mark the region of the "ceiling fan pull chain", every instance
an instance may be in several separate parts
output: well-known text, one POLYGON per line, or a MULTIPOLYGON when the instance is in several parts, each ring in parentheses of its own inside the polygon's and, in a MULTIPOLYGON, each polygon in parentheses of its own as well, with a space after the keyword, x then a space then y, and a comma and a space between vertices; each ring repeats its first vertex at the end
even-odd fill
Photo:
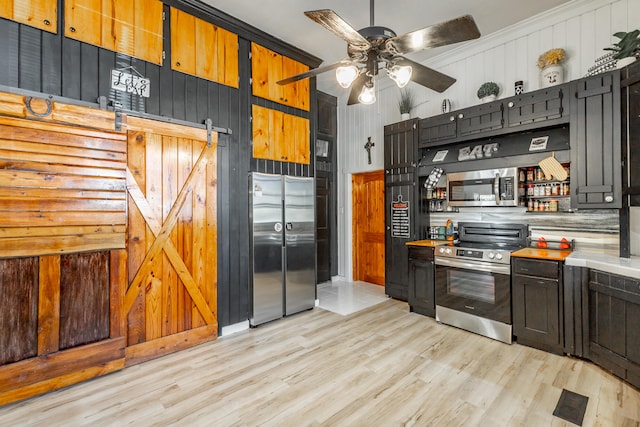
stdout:
POLYGON ((370 0, 370 26, 373 27, 374 25, 374 0, 370 0))

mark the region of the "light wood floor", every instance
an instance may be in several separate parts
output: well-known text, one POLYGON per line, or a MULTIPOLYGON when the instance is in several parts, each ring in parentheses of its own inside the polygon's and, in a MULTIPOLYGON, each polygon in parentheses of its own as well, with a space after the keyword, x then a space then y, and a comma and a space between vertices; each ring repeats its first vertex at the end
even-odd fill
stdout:
POLYGON ((433 319, 410 313, 405 303, 390 300, 349 316, 342 316, 319 308, 254 329, 239 333, 69 388, 0 408, 0 425, 135 425, 280 426, 331 425, 350 426, 434 425, 439 426, 550 426, 573 425, 551 415, 563 388, 590 397, 583 426, 640 426, 640 392, 588 362, 554 355, 516 344, 508 345, 437 323, 433 319))

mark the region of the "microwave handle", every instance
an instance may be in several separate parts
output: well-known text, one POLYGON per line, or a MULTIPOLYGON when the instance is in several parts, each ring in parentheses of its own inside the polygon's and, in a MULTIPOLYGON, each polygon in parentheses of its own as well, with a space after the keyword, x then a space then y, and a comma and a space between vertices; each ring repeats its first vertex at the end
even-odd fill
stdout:
POLYGON ((501 202, 500 197, 500 174, 496 173, 493 186, 493 190, 494 192, 496 205, 500 205, 501 202))

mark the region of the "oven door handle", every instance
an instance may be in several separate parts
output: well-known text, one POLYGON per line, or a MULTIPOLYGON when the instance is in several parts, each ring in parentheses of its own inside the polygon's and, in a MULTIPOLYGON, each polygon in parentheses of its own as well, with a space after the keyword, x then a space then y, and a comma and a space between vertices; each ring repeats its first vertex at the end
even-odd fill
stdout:
POLYGON ((504 264, 490 264, 485 262, 481 262, 469 260, 452 259, 444 257, 435 256, 435 265, 472 270, 508 275, 510 275, 510 265, 504 264))
POLYGON ((494 191, 496 205, 500 205, 501 202, 500 197, 500 174, 496 173, 495 176, 493 187, 493 191, 494 191))

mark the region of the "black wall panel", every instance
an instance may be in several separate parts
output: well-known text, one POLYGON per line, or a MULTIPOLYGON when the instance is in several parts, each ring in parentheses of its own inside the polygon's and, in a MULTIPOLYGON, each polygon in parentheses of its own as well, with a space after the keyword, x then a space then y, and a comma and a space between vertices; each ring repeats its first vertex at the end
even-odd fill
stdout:
POLYGON ((240 89, 233 88, 171 70, 170 19, 164 21, 164 65, 160 66, 63 37, 63 1, 59 0, 58 34, 52 34, 0 18, 0 85, 97 104, 98 97, 104 96, 110 101, 118 101, 125 110, 180 120, 202 125, 207 118, 211 118, 214 126, 232 130, 230 135, 220 134, 218 156, 218 319, 220 327, 248 320, 249 284, 249 271, 248 176, 250 171, 256 171, 304 176, 313 176, 314 167, 288 163, 259 161, 252 159, 250 114, 252 102, 264 106, 311 119, 312 160, 315 137, 315 79, 311 80, 311 112, 301 111, 251 96, 250 39, 313 67, 321 62, 317 59, 205 5, 193 1, 165 0, 165 16, 170 17, 169 5, 175 6, 222 26, 239 34, 239 55, 240 89), (150 98, 144 98, 111 89, 110 77, 112 69, 121 69, 150 78, 150 98), (230 25, 223 25, 226 18, 230 25))
POLYGON ((19 49, 19 29, 20 25, 0 18, 0 47, 0 72, 0 84, 14 87, 18 87, 19 65, 19 59, 18 55, 19 49))

